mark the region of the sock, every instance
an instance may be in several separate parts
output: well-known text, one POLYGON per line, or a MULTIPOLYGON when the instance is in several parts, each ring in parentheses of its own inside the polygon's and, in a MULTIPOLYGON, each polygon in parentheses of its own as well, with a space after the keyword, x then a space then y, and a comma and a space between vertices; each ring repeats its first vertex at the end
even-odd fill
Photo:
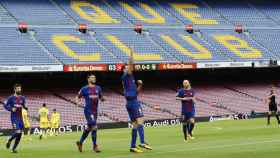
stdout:
POLYGON ((279 116, 280 115, 276 114, 276 118, 278 122, 279 123, 280 123, 279 116))
POLYGON ((191 136, 193 136, 192 133, 193 130, 195 125, 194 123, 190 123, 189 127, 190 125, 189 130, 190 137, 191 136))
POLYGON ((11 149, 15 150, 20 142, 22 134, 23 133, 18 133, 17 137, 15 138, 15 142, 13 148, 11 149))
POLYGON ((187 125, 185 124, 183 124, 182 128, 184 136, 184 139, 187 140, 187 125))
POLYGON ((93 145, 96 145, 97 139, 97 130, 93 130, 92 133, 92 141, 93 145))
POLYGON ((80 139, 80 143, 82 144, 87 137, 90 131, 88 130, 84 130, 82 135, 80 139))
POLYGON ((32 130, 28 129, 27 134, 29 137, 31 135, 31 131, 32 130))
POLYGON ((131 144, 131 148, 136 148, 137 134, 137 129, 133 128, 132 131, 132 137, 131 144))
POLYGON ((187 130, 188 134, 192 134, 190 132, 190 124, 192 124, 188 122, 187 125, 187 130))
POLYGON ((11 137, 10 137, 8 141, 10 142, 18 136, 18 133, 13 133, 11 137))
POLYGON ((144 133, 144 125, 138 125, 138 128, 137 128, 139 135, 140 139, 140 143, 143 144, 145 144, 144 133))
POLYGON ((267 123, 269 126, 270 122, 270 115, 268 115, 267 118, 267 123))

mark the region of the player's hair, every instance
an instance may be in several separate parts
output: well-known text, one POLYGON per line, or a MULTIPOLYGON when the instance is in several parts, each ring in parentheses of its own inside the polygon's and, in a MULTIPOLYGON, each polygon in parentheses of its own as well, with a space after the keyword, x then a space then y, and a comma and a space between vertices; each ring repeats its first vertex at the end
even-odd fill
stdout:
POLYGON ((46 107, 46 103, 43 103, 42 106, 45 107, 46 107))
POLYGON ((56 109, 53 109, 54 112, 56 112, 56 109))
POLYGON ((87 79, 88 78, 92 76, 96 76, 92 73, 91 73, 87 75, 87 79))
POLYGON ((18 87, 22 87, 22 85, 18 83, 17 82, 14 86, 14 89, 18 87))

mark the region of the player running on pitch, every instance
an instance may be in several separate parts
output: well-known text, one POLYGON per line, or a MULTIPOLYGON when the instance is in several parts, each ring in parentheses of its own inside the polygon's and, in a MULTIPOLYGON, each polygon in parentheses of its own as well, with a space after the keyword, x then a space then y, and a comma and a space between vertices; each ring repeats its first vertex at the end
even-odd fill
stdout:
POLYGON ((9 97, 8 98, 4 105, 4 107, 6 110, 11 112, 11 121, 14 131, 14 132, 10 138, 9 138, 7 143, 6 144, 6 148, 9 149, 11 144, 13 140, 15 140, 12 149, 12 153, 17 153, 17 151, 16 149, 21 140, 22 134, 24 128, 24 124, 22 116, 22 108, 27 109, 26 105, 25 107, 26 100, 24 96, 22 96, 22 86, 19 84, 15 84, 14 89, 15 94, 9 97))
POLYGON ((266 102, 268 103, 269 109, 267 117, 267 124, 270 125, 270 118, 272 114, 274 114, 278 122, 278 124, 280 124, 279 115, 277 106, 276 97, 275 89, 276 88, 272 87, 270 94, 267 98, 266 102))
POLYGON ((84 130, 82 135, 79 141, 76 142, 79 151, 82 152, 82 149, 83 143, 91 131, 92 142, 93 146, 93 150, 97 153, 101 152, 98 147, 97 142, 97 124, 98 110, 98 106, 99 100, 101 101, 105 101, 104 96, 103 98, 101 87, 97 85, 96 84, 96 76, 92 74, 91 74, 87 77, 88 83, 88 85, 83 87, 79 92, 77 97, 76 98, 76 104, 80 107, 84 108, 84 114, 87 121, 87 125, 88 127, 84 130), (84 98, 85 102, 85 103, 84 107, 82 104, 82 98, 84 98))
POLYGON ((143 152, 143 151, 136 147, 137 135, 137 131, 139 134, 140 139, 140 143, 139 147, 145 149, 152 150, 152 148, 145 142, 144 133, 144 121, 143 117, 144 117, 142 109, 140 103, 137 98, 137 96, 141 89, 143 84, 141 80, 137 80, 138 88, 135 82, 135 79, 133 75, 133 71, 134 67, 133 62, 134 64, 133 53, 131 49, 131 51, 130 58, 127 66, 124 71, 124 73, 122 76, 122 82, 124 90, 124 95, 127 102, 126 105, 127 111, 133 126, 132 131, 132 137, 130 149, 130 152, 140 153, 143 152))
POLYGON ((182 103, 182 110, 181 108, 182 114, 182 120, 183 128, 182 126, 185 141, 187 141, 188 138, 193 139, 194 139, 192 131, 193 131, 195 124, 195 118, 194 120, 195 114, 195 93, 190 84, 188 80, 184 80, 183 83, 183 88, 179 89, 176 98, 176 100, 180 100, 182 103))

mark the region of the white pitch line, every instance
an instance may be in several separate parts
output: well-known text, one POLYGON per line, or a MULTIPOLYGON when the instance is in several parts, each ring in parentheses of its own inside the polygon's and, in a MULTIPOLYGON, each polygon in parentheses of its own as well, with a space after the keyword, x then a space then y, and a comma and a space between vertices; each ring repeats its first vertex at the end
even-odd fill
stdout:
MULTIPOLYGON (((267 141, 250 142, 246 143, 242 143, 226 145, 219 145, 208 147, 196 148, 192 148, 188 150, 184 149, 181 149, 169 151, 153 152, 145 153, 145 155, 156 155, 169 153, 180 152, 184 151, 186 152, 198 150, 212 149, 227 148, 238 146, 251 145, 258 144, 262 144, 276 142, 280 142, 280 140, 265 140, 267 141)), ((131 155, 129 154, 124 154, 126 155, 122 154, 124 155, 119 155, 108 157, 109 158, 122 158, 131 157, 131 155)), ((141 154, 138 155, 141 156, 141 154)))

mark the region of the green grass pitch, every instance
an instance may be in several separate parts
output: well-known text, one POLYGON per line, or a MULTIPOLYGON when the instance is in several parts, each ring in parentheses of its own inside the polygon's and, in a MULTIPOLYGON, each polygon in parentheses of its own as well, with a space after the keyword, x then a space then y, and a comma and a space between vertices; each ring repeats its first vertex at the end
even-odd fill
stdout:
POLYGON ((92 157, 101 158, 130 158, 134 157, 139 158, 220 158, 262 158, 266 157, 271 158, 280 158, 280 128, 273 119, 271 126, 266 126, 266 119, 256 119, 252 120, 228 121, 222 121, 203 123, 198 123, 194 132, 196 139, 185 143, 182 138, 181 126, 171 126, 147 128, 145 129, 146 140, 152 145, 153 149, 152 151, 146 151, 140 154, 128 153, 130 138, 130 129, 116 129, 100 130, 98 134, 98 141, 103 153, 97 154, 92 151, 91 141, 90 137, 85 141, 83 154, 78 152, 74 143, 78 140, 81 133, 74 133, 57 136, 49 137, 43 140, 39 140, 36 136, 32 136, 33 141, 22 141, 18 150, 19 154, 13 154, 9 151, 5 149, 5 142, 7 138, 5 137, 0 138, 1 143, 0 152, 0 158, 88 158, 92 157))

